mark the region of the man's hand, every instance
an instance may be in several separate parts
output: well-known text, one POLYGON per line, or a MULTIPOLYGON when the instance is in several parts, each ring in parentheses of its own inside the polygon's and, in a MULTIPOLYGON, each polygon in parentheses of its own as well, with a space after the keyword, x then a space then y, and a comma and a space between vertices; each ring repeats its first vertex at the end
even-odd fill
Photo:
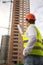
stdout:
POLYGON ((28 55, 23 55, 23 58, 26 58, 27 56, 28 55))

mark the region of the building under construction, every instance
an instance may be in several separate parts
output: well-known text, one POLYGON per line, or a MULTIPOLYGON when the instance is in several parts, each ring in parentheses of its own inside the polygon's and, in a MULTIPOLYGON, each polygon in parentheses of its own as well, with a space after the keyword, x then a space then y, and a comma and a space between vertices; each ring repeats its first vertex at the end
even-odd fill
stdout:
MULTIPOLYGON (((39 65, 43 65, 43 29, 42 31, 43 25, 43 17, 42 19, 43 15, 43 0, 0 0, 0 65, 24 65, 25 62, 23 64, 23 58, 24 60, 25 61, 25 58, 28 58, 28 55, 27 54, 29 50, 30 54, 33 54, 34 55, 34 59, 30 59, 33 61, 31 62, 29 60, 29 64, 33 64, 31 63, 36 64, 35 63, 39 65), (19 24, 24 34, 25 30, 26 32, 27 33, 23 35, 23 40, 20 32, 20 30, 19 26, 17 25, 19 24), (27 26, 34 23, 36 27, 33 26, 31 27, 30 25, 31 29, 29 28, 28 27, 29 32, 27 31, 26 31, 27 26), (28 18, 28 16, 26 18, 27 13, 28 14, 30 13, 34 13, 33 14, 31 18, 31 14, 28 18), (27 43, 28 42, 29 39, 29 48, 27 43), (30 17, 29 21, 28 20, 29 17, 30 17), (36 44, 34 47, 35 42, 36 44), (35 19, 34 16, 33 15, 35 15, 35 19), (30 23, 28 25, 28 22, 30 23), (18 31, 18 27, 19 29, 19 30, 18 31), (27 56, 24 55, 26 54, 27 56), (40 34, 41 32, 41 36, 40 34), (37 36, 37 40, 36 38, 37 36), (31 44, 30 42, 31 40, 31 44), (36 31, 35 29, 36 28, 36 31), (35 56, 36 55, 38 56, 35 56)), ((32 55, 31 57, 33 58, 32 55)))
POLYGON ((8 35, 4 35, 2 36, 1 45, 1 53, 0 60, 0 64, 3 63, 3 64, 7 62, 8 55, 8 51, 9 41, 10 36, 8 35))
POLYGON ((23 44, 21 36, 18 30, 17 25, 20 24, 22 28, 23 33, 24 32, 26 28, 26 24, 25 19, 26 15, 30 12, 30 1, 28 0, 14 0, 13 3, 13 9, 12 18, 12 22, 11 33, 9 45, 9 50, 8 54, 9 52, 8 57, 8 62, 11 63, 15 64, 19 63, 23 63, 22 58, 23 60, 22 50, 23 52, 23 44))

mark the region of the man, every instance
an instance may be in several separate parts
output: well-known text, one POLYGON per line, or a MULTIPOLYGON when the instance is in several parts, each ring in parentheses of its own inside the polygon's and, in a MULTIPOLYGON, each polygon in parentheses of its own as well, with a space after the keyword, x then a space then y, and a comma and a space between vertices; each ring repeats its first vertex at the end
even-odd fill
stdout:
POLYGON ((24 46, 23 52, 24 60, 24 65, 41 65, 41 61, 40 57, 43 56, 42 49, 42 38, 40 33, 36 26, 34 25, 35 23, 36 18, 35 18, 34 14, 28 14, 26 17, 27 30, 26 31, 23 35, 23 33, 19 25, 18 24, 18 28, 21 34, 24 44, 23 46, 24 46))

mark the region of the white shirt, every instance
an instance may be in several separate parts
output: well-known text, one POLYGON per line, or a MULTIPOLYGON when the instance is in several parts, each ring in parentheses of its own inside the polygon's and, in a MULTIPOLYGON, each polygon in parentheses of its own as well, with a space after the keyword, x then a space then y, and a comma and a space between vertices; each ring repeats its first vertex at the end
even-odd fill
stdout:
MULTIPOLYGON (((27 29, 28 31, 26 33, 26 37, 31 39, 28 41, 28 45, 27 45, 25 49, 24 47, 23 54, 25 56, 29 55, 27 54, 31 52, 34 46, 37 41, 36 38, 37 40, 37 34, 36 29, 34 25, 30 25, 27 29)), ((20 31, 20 28, 18 24, 18 28, 20 32, 21 34, 24 32, 21 32, 23 30, 20 31)))

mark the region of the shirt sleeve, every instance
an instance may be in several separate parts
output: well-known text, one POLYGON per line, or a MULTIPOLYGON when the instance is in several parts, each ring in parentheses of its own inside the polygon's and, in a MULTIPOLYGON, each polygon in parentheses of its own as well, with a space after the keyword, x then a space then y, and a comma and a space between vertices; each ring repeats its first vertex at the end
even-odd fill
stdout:
POLYGON ((24 56, 28 55, 28 52, 29 54, 32 50, 37 40, 36 41, 37 37, 37 34, 36 29, 33 25, 33 27, 28 28, 28 31, 26 35, 29 39, 30 37, 30 40, 28 40, 28 45, 27 45, 25 49, 24 47, 23 54, 24 56))
POLYGON ((20 26, 21 25, 17 25, 19 31, 21 35, 23 34, 22 30, 20 26))

